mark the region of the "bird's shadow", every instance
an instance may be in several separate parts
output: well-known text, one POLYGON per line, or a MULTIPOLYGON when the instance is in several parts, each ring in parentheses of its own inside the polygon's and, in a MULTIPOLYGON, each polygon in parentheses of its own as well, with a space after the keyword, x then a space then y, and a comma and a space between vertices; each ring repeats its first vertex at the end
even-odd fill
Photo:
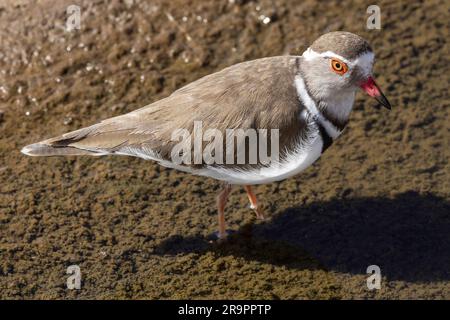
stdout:
POLYGON ((365 273, 368 265, 379 265, 383 275, 390 280, 401 280, 419 282, 450 280, 450 204, 446 199, 432 194, 422 195, 415 192, 406 192, 394 198, 375 197, 371 198, 339 199, 290 208, 278 214, 269 221, 253 225, 245 225, 225 243, 216 244, 201 236, 188 237, 176 236, 167 239, 155 249, 155 254, 172 254, 213 251, 220 255, 232 255, 290 268, 307 269, 325 269, 340 272, 359 274, 365 273))

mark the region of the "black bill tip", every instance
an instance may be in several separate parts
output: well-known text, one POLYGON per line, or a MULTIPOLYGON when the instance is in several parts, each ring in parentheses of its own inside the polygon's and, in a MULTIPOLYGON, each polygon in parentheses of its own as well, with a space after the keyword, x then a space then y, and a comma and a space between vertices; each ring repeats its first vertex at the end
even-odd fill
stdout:
POLYGON ((379 103, 387 109, 390 110, 392 109, 390 102, 387 99, 383 93, 382 93, 379 95, 374 97, 379 103))

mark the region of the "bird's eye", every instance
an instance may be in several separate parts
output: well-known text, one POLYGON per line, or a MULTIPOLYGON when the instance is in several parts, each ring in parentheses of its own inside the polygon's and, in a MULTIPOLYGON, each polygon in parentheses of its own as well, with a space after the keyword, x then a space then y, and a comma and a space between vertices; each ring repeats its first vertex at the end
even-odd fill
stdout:
POLYGON ((341 75, 345 74, 346 73, 348 69, 347 65, 343 62, 337 59, 331 59, 331 67, 333 71, 341 75))

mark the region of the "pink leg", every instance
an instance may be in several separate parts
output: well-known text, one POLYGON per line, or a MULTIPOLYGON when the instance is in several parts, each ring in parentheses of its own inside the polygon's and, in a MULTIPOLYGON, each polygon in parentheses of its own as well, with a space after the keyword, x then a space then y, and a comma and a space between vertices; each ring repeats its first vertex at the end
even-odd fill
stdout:
POLYGON ((256 197, 252 190, 251 186, 248 185, 244 186, 244 187, 247 193, 250 203, 250 207, 255 211, 257 218, 263 220, 265 219, 264 215, 262 211, 258 206, 256 197))
POLYGON ((225 239, 227 236, 226 230, 225 217, 224 212, 227 200, 232 188, 231 189, 231 185, 227 184, 226 184, 217 197, 218 217, 219 229, 218 234, 218 238, 221 239, 225 239))

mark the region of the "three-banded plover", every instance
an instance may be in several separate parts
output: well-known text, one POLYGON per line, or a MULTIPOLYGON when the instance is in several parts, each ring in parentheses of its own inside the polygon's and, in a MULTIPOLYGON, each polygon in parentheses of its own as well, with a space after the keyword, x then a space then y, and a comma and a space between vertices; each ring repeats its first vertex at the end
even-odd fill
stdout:
MULTIPOLYGON (((33 156, 74 155, 128 155, 156 161, 162 165, 195 174, 214 178, 226 182, 217 198, 219 225, 219 238, 226 237, 224 212, 225 204, 233 184, 244 185, 252 207, 259 218, 264 218, 250 185, 274 182, 294 176, 315 162, 341 133, 348 121, 357 89, 361 88, 389 110, 390 104, 372 78, 374 54, 368 43, 358 35, 346 32, 330 32, 320 37, 300 56, 277 56, 240 63, 204 77, 185 86, 163 99, 127 114, 107 119, 99 123, 24 147, 21 152, 33 156), (185 163, 174 163, 172 156, 173 147, 180 141, 173 141, 173 132, 179 128, 191 133, 197 120, 206 128, 212 128, 226 136, 226 129, 257 129, 278 130, 279 158, 267 164, 255 163, 185 163)), ((223 159, 236 150, 235 144, 219 143, 224 148, 216 148, 215 152, 223 151, 223 159)), ((194 146, 189 146, 187 150, 194 153, 194 146)), ((249 150, 247 142, 244 150, 249 150)))

